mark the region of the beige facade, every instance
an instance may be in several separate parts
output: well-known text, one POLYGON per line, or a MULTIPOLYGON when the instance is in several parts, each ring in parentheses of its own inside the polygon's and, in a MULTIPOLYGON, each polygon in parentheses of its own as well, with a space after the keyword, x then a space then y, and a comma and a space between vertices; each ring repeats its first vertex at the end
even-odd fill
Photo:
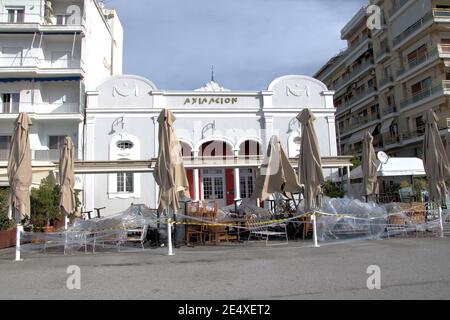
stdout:
POLYGON ((422 156, 422 138, 425 131, 421 117, 426 109, 434 109, 439 117, 442 136, 450 151, 449 126, 446 119, 450 118, 450 0, 371 0, 368 5, 378 5, 381 10, 381 28, 369 29, 367 23, 369 16, 367 8, 362 8, 341 31, 341 38, 348 41, 348 48, 334 57, 316 73, 315 77, 327 84, 330 89, 336 91, 335 97, 336 115, 339 148, 342 155, 359 155, 362 148, 362 138, 365 131, 370 131, 374 136, 375 147, 393 156, 422 156))

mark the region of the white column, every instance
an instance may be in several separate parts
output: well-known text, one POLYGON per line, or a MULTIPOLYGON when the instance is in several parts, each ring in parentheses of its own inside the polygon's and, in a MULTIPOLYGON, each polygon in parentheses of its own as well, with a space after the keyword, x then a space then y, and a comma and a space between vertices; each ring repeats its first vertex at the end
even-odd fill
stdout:
POLYGON ((77 150, 78 159, 81 160, 83 159, 83 136, 84 124, 82 120, 78 125, 78 152, 77 150))
MULTIPOLYGON (((152 117, 154 128, 154 142, 153 147, 154 145, 153 153, 153 157, 155 157, 155 159, 158 155, 158 144, 159 146, 158 137, 158 124, 157 120, 158 116, 154 116, 152 117)), ((156 182, 154 178, 153 180, 154 190, 154 207, 156 208, 158 207, 159 191, 159 187, 156 182)))
MULTIPOLYGON (((235 201, 239 199, 240 199, 240 193, 241 195, 240 188, 240 169, 238 168, 234 168, 234 199, 235 201)), ((239 149, 235 149, 234 151, 233 149, 234 154, 234 158, 237 159, 239 156, 239 149)))
MULTIPOLYGON (((95 175, 90 174, 84 176, 84 209, 88 211, 92 210, 95 206, 95 201, 94 197, 95 191, 95 175)), ((85 155, 86 160, 95 160, 95 118, 88 118, 86 124, 86 157, 85 155)))
MULTIPOLYGON (((200 181, 199 173, 199 169, 194 169, 193 172, 194 193, 194 201, 199 201, 200 199, 200 189, 199 185, 200 185, 199 181, 200 181)), ((193 150, 193 154, 195 160, 196 159, 198 158, 199 151, 197 150, 193 150)))
POLYGON ((329 155, 332 156, 336 156, 337 154, 337 141, 336 128, 335 117, 333 116, 327 116, 326 118, 328 126, 329 147, 329 155))

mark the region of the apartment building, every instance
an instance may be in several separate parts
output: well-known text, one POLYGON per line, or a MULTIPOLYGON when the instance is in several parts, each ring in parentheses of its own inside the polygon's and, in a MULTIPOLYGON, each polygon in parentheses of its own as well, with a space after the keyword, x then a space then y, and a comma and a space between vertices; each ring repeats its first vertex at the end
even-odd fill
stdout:
POLYGON ((122 46, 123 30, 115 10, 105 9, 103 5, 95 0, 2 0, 0 4, 0 162, 7 162, 14 122, 19 112, 27 112, 33 122, 30 138, 33 160, 37 163, 59 159, 59 148, 65 136, 71 136, 77 150, 77 158, 83 158, 83 140, 86 93, 95 88, 103 79, 113 75, 122 73, 122 46))
POLYGON ((329 60, 314 76, 336 91, 335 100, 339 150, 342 155, 360 155, 362 148, 362 137, 367 130, 374 134, 374 143, 377 150, 383 150, 393 156, 422 156, 422 145, 424 130, 422 116, 425 110, 434 109, 439 117, 439 125, 443 139, 450 149, 448 117, 450 118, 450 6, 449 0, 396 0, 392 1, 372 0, 368 5, 378 5, 381 10, 381 28, 369 29, 367 25, 368 16, 366 7, 361 8, 341 31, 341 38, 347 41, 348 48, 329 60))

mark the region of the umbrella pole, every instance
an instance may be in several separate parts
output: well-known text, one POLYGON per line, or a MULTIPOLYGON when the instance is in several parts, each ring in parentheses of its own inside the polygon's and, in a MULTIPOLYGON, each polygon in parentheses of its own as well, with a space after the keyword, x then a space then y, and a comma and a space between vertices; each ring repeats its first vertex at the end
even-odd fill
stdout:
POLYGON ((442 207, 440 204, 438 208, 439 215, 440 231, 441 231, 440 233, 440 237, 443 238, 444 238, 444 234, 443 221, 442 211, 442 207))
POLYGON ((321 247, 318 245, 317 232, 317 227, 316 218, 316 214, 314 211, 312 216, 313 224, 313 231, 314 245, 316 248, 321 247))
POLYGON ((23 261, 21 258, 21 247, 20 249, 21 243, 21 234, 23 231, 23 226, 20 221, 19 214, 17 211, 17 209, 13 209, 16 211, 16 224, 17 222, 16 231, 16 250, 15 261, 23 261))
POLYGON ((172 221, 169 216, 167 221, 168 231, 167 229, 168 237, 168 255, 171 256, 176 255, 173 253, 172 236, 172 221))

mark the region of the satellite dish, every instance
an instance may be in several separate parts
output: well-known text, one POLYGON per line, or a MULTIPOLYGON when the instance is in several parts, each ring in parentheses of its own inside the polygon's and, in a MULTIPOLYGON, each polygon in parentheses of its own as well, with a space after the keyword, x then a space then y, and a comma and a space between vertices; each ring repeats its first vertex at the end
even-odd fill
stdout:
POLYGON ((380 162, 384 164, 388 163, 389 157, 385 152, 381 151, 380 150, 377 154, 377 157, 380 162))

